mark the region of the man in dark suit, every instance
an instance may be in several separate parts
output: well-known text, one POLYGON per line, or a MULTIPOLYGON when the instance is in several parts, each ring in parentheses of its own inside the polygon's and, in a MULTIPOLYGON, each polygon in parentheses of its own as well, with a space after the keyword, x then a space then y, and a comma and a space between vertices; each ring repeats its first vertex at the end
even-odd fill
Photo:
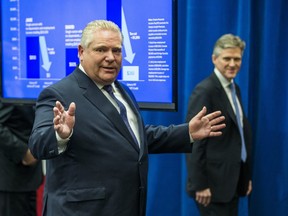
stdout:
POLYGON ((0 101, 0 216, 36 216, 36 192, 42 181, 42 169, 41 162, 36 161, 28 148, 28 140, 32 129, 34 118, 34 110, 32 106, 9 105, 5 105, 0 101))
POLYGON ((43 214, 51 216, 59 215, 102 216, 145 216, 148 164, 148 152, 154 153, 171 152, 191 152, 191 141, 210 136, 221 136, 220 130, 226 126, 222 122, 224 118, 219 111, 206 115, 206 108, 202 109, 188 124, 167 127, 155 126, 145 126, 139 112, 136 101, 129 89, 120 83, 116 79, 122 64, 122 35, 118 26, 112 22, 103 20, 97 20, 88 24, 82 34, 81 42, 78 48, 78 53, 80 64, 74 72, 57 83, 48 87, 41 92, 36 105, 36 116, 32 133, 29 143, 30 149, 37 158, 47 159, 46 182, 44 196, 44 205, 43 214))
POLYGON ((239 87, 236 84, 237 102, 236 107, 233 102, 230 85, 235 84, 234 79, 239 71, 241 66, 245 43, 237 36, 230 34, 226 34, 219 38, 215 44, 212 59, 215 68, 213 73, 197 85, 190 96, 188 108, 187 121, 196 113, 199 107, 206 106, 208 111, 221 110, 225 118, 226 127, 223 131, 222 136, 216 137, 212 137, 194 142, 192 154, 187 154, 187 161, 188 177, 187 186, 188 194, 195 198, 197 205, 202 216, 234 216, 238 215, 238 204, 239 196, 246 196, 252 191, 251 172, 251 130, 242 105, 239 87), (238 127, 236 115, 236 108, 240 111, 239 119, 241 125, 238 127), (243 130, 243 145, 242 147, 241 130, 243 130), (240 157, 243 150, 243 158, 240 157))

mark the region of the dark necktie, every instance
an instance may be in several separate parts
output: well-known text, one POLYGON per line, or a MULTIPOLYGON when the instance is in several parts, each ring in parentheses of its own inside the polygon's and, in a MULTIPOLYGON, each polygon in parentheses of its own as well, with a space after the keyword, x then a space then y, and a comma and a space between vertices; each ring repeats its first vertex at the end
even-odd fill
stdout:
POLYGON ((116 97, 113 92, 113 88, 112 85, 106 85, 102 88, 107 91, 110 96, 114 99, 118 106, 120 110, 120 115, 127 127, 135 142, 138 144, 138 142, 132 129, 128 121, 126 108, 122 102, 116 98, 116 97))
POLYGON ((242 146, 241 151, 241 158, 245 163, 247 155, 245 143, 243 132, 243 128, 241 124, 240 113, 238 104, 236 98, 236 92, 234 83, 231 83, 230 86, 232 97, 233 103, 235 108, 235 112, 237 121, 237 123, 239 130, 240 133, 242 146))

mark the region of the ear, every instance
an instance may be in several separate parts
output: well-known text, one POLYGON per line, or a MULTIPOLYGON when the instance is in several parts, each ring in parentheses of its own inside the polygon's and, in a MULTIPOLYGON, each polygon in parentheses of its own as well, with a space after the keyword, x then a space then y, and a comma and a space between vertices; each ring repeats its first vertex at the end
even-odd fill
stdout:
POLYGON ((84 51, 84 48, 80 45, 78 45, 78 56, 80 59, 81 60, 82 59, 82 55, 84 51))
POLYGON ((212 58, 212 61, 215 66, 216 59, 217 61, 217 56, 213 54, 211 58, 212 58))

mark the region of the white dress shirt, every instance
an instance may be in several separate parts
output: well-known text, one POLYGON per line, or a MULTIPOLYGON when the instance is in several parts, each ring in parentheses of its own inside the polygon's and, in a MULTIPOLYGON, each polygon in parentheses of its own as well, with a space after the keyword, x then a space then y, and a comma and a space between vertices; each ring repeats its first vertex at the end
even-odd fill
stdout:
MULTIPOLYGON (((230 88, 230 84, 234 82, 234 80, 230 80, 232 81, 230 82, 221 74, 217 68, 215 68, 214 71, 221 84, 225 91, 232 107, 234 111, 234 113, 236 112, 232 97, 232 93, 230 88)), ((237 104, 239 109, 241 122, 241 126, 243 127, 243 112, 237 95, 237 104)))

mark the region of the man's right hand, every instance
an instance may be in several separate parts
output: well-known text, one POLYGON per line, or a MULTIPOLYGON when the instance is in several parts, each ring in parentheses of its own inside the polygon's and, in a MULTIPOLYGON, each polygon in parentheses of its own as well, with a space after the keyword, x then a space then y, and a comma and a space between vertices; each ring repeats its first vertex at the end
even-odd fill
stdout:
POLYGON ((196 192, 196 198, 195 198, 198 203, 204 205, 204 206, 208 206, 211 200, 211 196, 212 196, 210 189, 211 188, 209 188, 199 191, 196 192))
POLYGON ((57 100, 54 109, 53 107, 54 117, 53 121, 54 123, 54 129, 62 139, 65 139, 69 137, 73 129, 75 122, 75 114, 76 106, 74 102, 71 103, 67 111, 66 112, 62 104, 58 101, 57 100))

